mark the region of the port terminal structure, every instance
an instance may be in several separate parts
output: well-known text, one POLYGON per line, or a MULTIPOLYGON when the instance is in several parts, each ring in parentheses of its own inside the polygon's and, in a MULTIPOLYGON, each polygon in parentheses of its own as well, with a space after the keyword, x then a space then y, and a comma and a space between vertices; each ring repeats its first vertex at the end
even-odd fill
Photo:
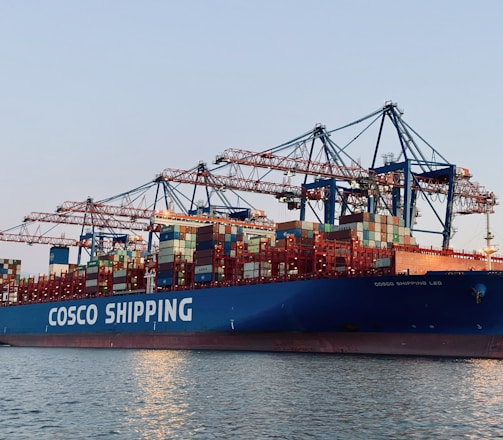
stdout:
MULTIPOLYGON (((274 230, 274 223, 268 219, 264 211, 249 204, 240 193, 252 193, 271 196, 304 221, 310 215, 321 223, 333 224, 342 216, 364 212, 375 215, 389 215, 399 218, 409 231, 440 234, 442 250, 449 249, 454 215, 480 213, 489 216, 498 202, 494 194, 472 180, 469 169, 454 165, 419 135, 403 118, 403 113, 394 102, 386 102, 382 107, 366 116, 334 129, 318 124, 313 129, 280 145, 255 151, 229 148, 216 155, 212 168, 202 161, 190 170, 165 168, 149 182, 120 194, 98 200, 89 197, 83 201, 67 201, 60 204, 54 212, 33 212, 25 216, 20 225, 0 231, 0 240, 66 247, 76 246, 79 250, 79 263, 84 252, 93 260, 97 254, 121 247, 149 253, 154 251, 162 224, 247 224, 250 232, 266 234, 274 230), (79 226, 78 238, 52 237, 39 229, 42 223, 79 226), (419 218, 428 209, 436 223, 435 229, 421 229, 419 218), (351 153, 356 144, 373 145, 373 150, 351 153), (355 154, 363 154, 370 162, 363 166, 355 154), (239 207, 231 201, 235 194, 240 201, 239 207), (426 200, 424 207, 419 207, 418 200, 426 200), (391 138, 395 145, 391 151, 391 138)), ((495 251, 491 244, 492 234, 488 229, 486 251, 489 256, 495 251)))

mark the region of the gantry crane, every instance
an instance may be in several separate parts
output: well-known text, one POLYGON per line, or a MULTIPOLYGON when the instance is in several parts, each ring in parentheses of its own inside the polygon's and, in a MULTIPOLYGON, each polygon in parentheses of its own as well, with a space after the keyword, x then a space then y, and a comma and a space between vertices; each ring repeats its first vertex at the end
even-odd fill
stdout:
MULTIPOLYGON (((156 180, 163 180, 169 182, 174 182, 194 185, 194 189, 193 196, 191 200, 191 211, 195 205, 195 186, 203 186, 208 192, 208 188, 214 188, 220 191, 232 190, 239 191, 262 194, 267 194, 286 201, 295 198, 301 197, 302 193, 302 187, 286 183, 278 183, 270 182, 259 179, 239 177, 240 176, 225 176, 212 173, 207 167, 206 163, 200 162, 196 168, 191 170, 184 170, 165 168, 156 180)), ((230 205, 229 201, 225 199, 225 202, 230 205)))
MULTIPOLYGON (((448 248, 454 213, 485 213, 492 210, 497 202, 494 194, 471 180, 469 172, 450 163, 437 151, 426 143, 430 151, 429 157, 420 149, 412 133, 417 134, 402 118, 402 112, 398 110, 397 105, 389 102, 381 109, 359 120, 335 130, 327 131, 324 126, 318 125, 311 131, 289 142, 262 152, 254 152, 236 149, 228 149, 216 157, 215 164, 232 166, 235 173, 241 173, 240 166, 245 166, 281 171, 285 173, 304 175, 303 189, 322 188, 325 194, 324 199, 331 199, 330 208, 335 210, 335 192, 339 194, 340 216, 350 210, 365 210, 369 212, 381 212, 402 217, 406 227, 413 229, 417 213, 416 202, 420 194, 424 195, 440 224, 444 248, 448 248), (348 147, 376 122, 380 122, 376 143, 370 167, 365 168, 347 154, 348 147), (389 119, 398 137, 399 150, 397 155, 387 153, 382 155, 385 161, 384 166, 377 166, 377 159, 383 136, 384 122, 389 119), (330 137, 335 133, 369 120, 374 120, 342 147, 338 146, 330 137), (444 218, 440 216, 429 196, 439 194, 446 195, 446 208, 444 218), (307 176, 315 177, 314 183, 307 184, 307 176), (314 147, 321 144, 318 152, 314 147)), ((301 202, 301 220, 305 215, 305 197, 301 202)))
MULTIPOLYGON (((472 181, 469 171, 451 164, 412 129, 402 118, 402 113, 394 103, 388 102, 380 109, 363 118, 329 131, 321 123, 308 132, 288 142, 261 152, 248 151, 231 148, 218 155, 215 161, 217 167, 209 169, 203 161, 191 170, 165 169, 148 183, 118 195, 98 201, 89 198, 81 202, 63 202, 54 214, 33 213, 26 217, 25 221, 46 221, 110 229, 137 230, 149 233, 147 250, 151 251, 153 234, 159 230, 158 221, 182 222, 225 221, 213 208, 209 196, 216 195, 233 218, 240 220, 242 208, 233 208, 224 194, 225 190, 273 195, 278 201, 287 202, 288 209, 300 209, 300 218, 305 219, 306 207, 311 205, 311 201, 322 202, 325 212, 324 223, 335 223, 336 206, 340 207, 339 215, 363 210, 374 213, 383 213, 402 217, 405 227, 419 231, 414 225, 419 212, 416 205, 420 194, 424 197, 440 223, 444 249, 448 247, 454 213, 491 213, 497 201, 494 194, 472 181), (370 165, 365 168, 347 152, 374 125, 378 125, 378 132, 370 165), (385 121, 390 121, 398 142, 398 152, 382 154, 382 144, 389 145, 384 131, 385 121), (445 195, 446 207, 444 216, 440 215, 435 204, 429 200, 432 195, 445 195), (345 144, 339 145, 332 139, 346 130, 359 129, 345 144), (195 199, 197 186, 206 191, 207 206, 201 210, 195 199), (193 185, 192 197, 187 196, 178 189, 181 184, 193 185), (145 194, 155 186, 154 203, 146 203, 145 194), (278 171, 283 173, 282 182, 270 178, 278 171), (226 175, 214 173, 225 166, 231 171, 226 175), (416 138, 427 146, 427 154, 419 148, 416 138), (381 167, 376 164, 380 153, 385 162, 381 167), (175 214, 172 205, 176 205, 183 214, 175 214), (158 208, 163 200, 165 207, 158 208), (74 214, 84 213, 83 217, 74 214), (358 129, 363 122, 364 128, 358 129)), ((16 239, 5 232, 0 240, 16 239)), ((27 238, 15 241, 31 241, 27 238)))
POLYGON ((33 212, 24 217, 24 222, 43 222, 87 226, 111 230, 150 231, 150 223, 145 223, 133 221, 118 220, 110 217, 105 217, 102 215, 92 218, 85 216, 70 215, 62 213, 53 213, 33 212))
POLYGON ((91 232, 81 232, 80 239, 77 243, 73 244, 79 246, 78 259, 78 265, 81 261, 82 248, 90 248, 90 257, 92 261, 96 254, 97 249, 104 250, 119 246, 127 248, 133 248, 136 250, 146 250, 147 246, 143 243, 143 239, 139 235, 120 234, 116 231, 122 230, 137 231, 149 231, 150 224, 133 221, 118 220, 111 217, 94 212, 95 215, 90 215, 78 216, 73 213, 64 212, 52 213, 33 212, 24 217, 24 222, 44 222, 56 224, 78 225, 91 228, 91 232), (99 228, 100 232, 96 232, 95 228, 99 228), (105 229, 110 232, 104 232, 105 229))
MULTIPOLYGON (((71 240, 62 242, 54 238, 44 240, 23 234, 16 234, 0 236, 0 240, 8 239, 36 243, 50 242, 65 245, 87 247, 91 248, 91 260, 95 253, 95 237, 99 235, 102 239, 106 233, 102 232, 96 233, 95 228, 110 231, 110 237, 117 237, 123 243, 130 243, 117 231, 121 230, 149 232, 149 239, 146 250, 150 252, 152 245, 152 234, 159 231, 159 224, 174 223, 184 224, 223 223, 239 224, 249 230, 253 230, 259 233, 273 230, 273 225, 269 223, 263 224, 259 221, 251 225, 250 221, 259 219, 247 218, 245 223, 244 218, 234 217, 228 219, 207 214, 198 216, 185 214, 178 214, 168 210, 151 209, 143 207, 134 207, 132 203, 124 204, 124 198, 129 192, 105 200, 110 201, 121 199, 121 206, 115 205, 102 201, 95 201, 90 197, 83 201, 66 201, 59 205, 55 213, 33 212, 24 217, 24 223, 39 222, 83 226, 79 241, 71 240), (92 232, 84 233, 84 227, 92 227, 92 232), (76 215, 78 212, 85 215, 76 215), (140 220, 149 220, 144 223, 140 220)), ((195 169, 189 170, 183 170, 167 168, 157 175, 150 185, 156 184, 167 188, 170 183, 178 183, 217 189, 221 191, 225 189, 273 195, 277 198, 287 201, 293 198, 300 198, 303 188, 285 183, 279 184, 271 182, 252 180, 227 176, 221 176, 210 173, 205 164, 201 161, 195 169)), ((191 201, 191 209, 195 204, 194 195, 191 201)), ((261 217, 252 211, 248 215, 261 217)), ((135 240, 136 249, 141 245, 135 240)), ((79 263, 81 256, 79 248, 79 263)))
MULTIPOLYGON (((133 246, 137 250, 152 251, 152 234, 158 232, 161 224, 189 224, 199 226, 210 223, 235 224, 243 227, 250 233, 263 233, 274 229, 273 224, 266 224, 243 222, 237 220, 207 215, 201 216, 179 214, 166 210, 156 210, 124 205, 120 206, 94 201, 90 197, 82 202, 66 201, 59 205, 55 213, 32 212, 24 218, 24 223, 39 222, 44 222, 56 224, 78 225, 92 228, 92 232, 81 233, 79 241, 72 240, 62 241, 54 238, 42 240, 42 236, 30 236, 26 234, 20 234, 0 235, 0 240, 21 241, 32 243, 56 243, 61 246, 79 246, 78 262, 80 263, 82 248, 90 248, 91 260, 95 255, 97 243, 101 249, 104 244, 110 248, 109 241, 105 242, 105 238, 109 238, 112 242, 121 243, 129 247, 133 246), (131 237, 119 233, 120 230, 149 232, 149 241, 145 247, 137 235, 131 237), (108 229, 110 233, 102 232, 101 229, 108 229), (149 223, 139 221, 146 218, 149 223), (95 228, 99 228, 101 232, 95 232, 95 228), (83 217, 75 213, 84 213, 83 217)), ((154 180, 172 181, 180 183, 187 183, 209 187, 219 185, 218 180, 212 180, 213 183, 200 181, 195 182, 190 178, 192 171, 186 171, 166 169, 154 180)), ((295 195, 300 194, 300 188, 280 184, 276 189, 282 193, 291 192, 295 195)), ((238 183, 228 180, 227 185, 235 189, 250 190, 249 184, 244 187, 238 187, 238 183)), ((262 182, 256 187, 261 193, 275 186, 271 182, 268 186, 262 182)), ((245 184, 239 180, 240 185, 245 184)))
POLYGON ((79 241, 74 239, 70 239, 62 237, 51 237, 44 235, 40 235, 25 233, 8 233, 0 231, 0 241, 23 243, 30 245, 35 244, 48 244, 52 246, 66 247, 79 245, 79 241))
MULTIPOLYGON (((58 247, 83 247, 87 248, 91 247, 90 242, 85 240, 78 240, 70 238, 65 238, 64 236, 58 237, 52 237, 45 234, 35 234, 31 233, 26 230, 23 230, 18 233, 12 233, 0 231, 0 241, 20 243, 25 243, 29 245, 38 244, 43 244, 58 247)), ((136 243, 135 249, 145 251, 147 248, 140 243, 136 243)))

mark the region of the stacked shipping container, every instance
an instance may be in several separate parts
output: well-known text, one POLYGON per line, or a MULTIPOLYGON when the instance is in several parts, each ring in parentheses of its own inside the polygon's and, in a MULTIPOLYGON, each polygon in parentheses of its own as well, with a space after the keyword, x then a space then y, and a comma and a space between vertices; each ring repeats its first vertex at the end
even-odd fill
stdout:
MULTIPOLYGON (((65 273, 20 279, 21 260, 0 260, 0 280, 2 284, 2 295, 0 303, 25 302, 41 302, 62 299, 72 299, 100 295, 107 295, 146 290, 146 275, 151 283, 150 291, 201 287, 209 285, 233 285, 315 277, 364 276, 373 274, 400 273, 420 274, 430 270, 455 268, 455 270, 484 269, 485 259, 482 254, 456 254, 452 251, 438 251, 417 248, 408 228, 396 217, 365 213, 340 217, 338 226, 302 221, 292 221, 276 224, 276 236, 245 235, 241 226, 225 224, 211 224, 197 227, 180 225, 165 226, 160 230, 159 252, 146 265, 140 252, 116 250, 82 266, 72 267, 65 273)), ((503 258, 493 256, 493 270, 503 270, 503 258)))
POLYGON ((215 281, 223 281, 232 279, 239 275, 235 271, 235 264, 233 264, 243 251, 245 246, 243 241, 244 237, 242 228, 236 225, 220 224, 211 224, 198 228, 196 236, 196 246, 194 256, 195 261, 194 272, 194 282, 199 283, 203 283, 215 281))
POLYGON ((15 300, 17 296, 17 290, 16 286, 18 285, 20 279, 21 269, 21 260, 5 259, 0 259, 0 283, 2 294, 1 300, 6 302, 15 300))
POLYGON ((198 228, 194 226, 178 225, 170 225, 161 227, 160 235, 158 259, 158 264, 157 285, 160 287, 168 287, 174 285, 183 286, 191 282, 190 274, 193 262, 193 257, 196 246, 196 233, 198 228))
POLYGON ((15 278, 19 278, 21 271, 21 260, 5 259, 0 259, 0 280, 9 280, 15 278))
POLYGON ((145 284, 143 270, 144 272, 144 258, 141 252, 122 249, 117 249, 110 253, 99 257, 99 261, 109 261, 112 265, 112 274, 111 287, 113 292, 124 292, 144 289, 145 284))
POLYGON ((366 246, 372 248, 390 248, 394 245, 401 245, 412 246, 416 245, 415 239, 411 235, 410 229, 404 226, 403 219, 393 216, 383 215, 364 212, 339 217, 339 225, 333 227, 333 232, 327 235, 327 239, 346 240, 357 239, 362 246, 366 246))
POLYGON ((112 290, 111 280, 113 269, 113 262, 106 260, 93 260, 88 263, 86 268, 85 291, 86 295, 106 294, 112 290))

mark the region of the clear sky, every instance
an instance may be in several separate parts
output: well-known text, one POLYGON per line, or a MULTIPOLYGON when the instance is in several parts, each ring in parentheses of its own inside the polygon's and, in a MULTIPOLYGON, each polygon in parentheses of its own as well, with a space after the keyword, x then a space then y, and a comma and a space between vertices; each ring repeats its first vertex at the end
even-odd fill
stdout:
MULTIPOLYGON (((216 154, 230 147, 262 151, 304 133, 320 122, 333 129, 380 108, 387 99, 398 103, 407 122, 453 163, 470 169, 476 181, 503 197, 500 181, 503 155, 501 147, 503 40, 503 1, 442 1, 236 0, 152 1, 110 0, 106 1, 4 0, 0 4, 0 132, 2 200, 0 230, 6 230, 21 223, 25 215, 33 211, 52 212, 65 200, 101 199, 129 190, 153 179, 164 167, 190 169, 200 160, 211 163, 216 154)), ((24 272, 47 272, 49 246, 0 242, 0 258, 22 258, 24 272)), ((456 248, 480 249, 486 220, 480 215, 473 220, 455 219, 458 230, 453 243, 456 248)), ((491 222, 497 243, 503 246, 503 217, 500 206, 491 222)))

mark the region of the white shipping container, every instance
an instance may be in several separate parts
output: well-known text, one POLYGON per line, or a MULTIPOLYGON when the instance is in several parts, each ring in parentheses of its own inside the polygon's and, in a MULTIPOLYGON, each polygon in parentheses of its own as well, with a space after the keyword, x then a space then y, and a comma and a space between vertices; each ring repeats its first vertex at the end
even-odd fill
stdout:
POLYGON ((314 223, 309 221, 302 221, 301 224, 301 228, 305 230, 312 231, 314 230, 314 223))
POLYGON ((172 256, 178 254, 182 254, 185 252, 185 248, 171 248, 167 249, 163 249, 162 252, 160 249, 158 254, 160 257, 167 256, 172 256))
POLYGON ((201 266, 195 266, 194 269, 194 274, 200 274, 209 273, 213 272, 213 265, 205 265, 201 266))
POLYGON ((378 268, 390 267, 391 265, 391 260, 388 256, 387 258, 380 258, 376 259, 375 263, 375 267, 378 268))
POLYGON ((336 231, 349 230, 358 230, 358 225, 362 226, 361 227, 361 230, 363 230, 363 225, 362 223, 352 222, 354 223, 350 223, 339 225, 334 225, 336 231))
POLYGON ((258 270, 245 270, 243 274, 245 280, 246 279, 257 278, 259 277, 259 273, 258 270))
POLYGON ((258 254, 260 251, 260 245, 249 245, 248 248, 248 252, 251 253, 258 254))
POLYGON ((175 257, 173 253, 172 255, 163 256, 159 256, 158 258, 158 262, 159 264, 166 263, 170 263, 174 262, 175 257))
POLYGON ((263 238, 259 236, 255 236, 253 237, 249 237, 248 240, 248 245, 258 245, 260 243, 260 239, 263 238))
POLYGON ((158 255, 160 256, 164 256, 170 254, 171 254, 175 251, 174 250, 171 246, 169 247, 159 247, 158 255))
POLYGON ((285 264, 286 263, 282 262, 280 263, 279 263, 278 267, 278 271, 279 275, 284 275, 285 273, 285 264))
POLYGON ((166 240, 168 241, 160 241, 159 244, 159 250, 167 248, 171 248, 172 246, 172 241, 170 240, 166 240))
MULTIPOLYGON (((271 277, 271 264, 267 262, 249 262, 244 264, 244 278, 271 277)), ((283 272, 284 270, 284 262, 283 265, 283 272)))
POLYGON ((244 263, 244 271, 251 271, 255 270, 257 266, 255 265, 258 263, 254 262, 246 262, 248 263, 244 263))
POLYGON ((185 242, 184 241, 176 240, 171 240, 173 241, 165 242, 161 242, 159 246, 159 253, 163 253, 170 250, 175 252, 179 252, 186 248, 187 247, 185 242))
MULTIPOLYGON (((58 276, 62 275, 61 274, 69 271, 69 265, 67 264, 52 264, 50 265, 49 266, 49 272, 50 274, 54 274, 58 276)), ((10 269, 9 272, 11 272, 10 269)))
POLYGON ((116 278, 126 277, 127 275, 127 269, 118 269, 120 270, 115 270, 113 273, 113 277, 116 278))
POLYGON ((97 265, 93 266, 88 266, 86 269, 86 273, 89 274, 97 274, 99 270, 99 266, 97 265))

